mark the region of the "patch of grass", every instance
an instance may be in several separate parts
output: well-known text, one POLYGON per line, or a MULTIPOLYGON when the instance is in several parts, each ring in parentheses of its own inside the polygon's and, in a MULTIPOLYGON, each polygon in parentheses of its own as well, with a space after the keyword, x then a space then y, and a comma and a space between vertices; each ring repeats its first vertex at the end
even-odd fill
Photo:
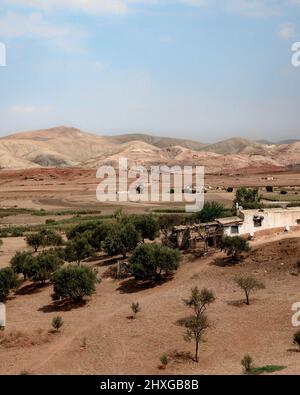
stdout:
POLYGON ((267 374, 268 374, 280 371, 286 369, 286 366, 274 365, 265 365, 267 366, 257 367, 253 367, 248 374, 254 375, 258 375, 266 373, 267 374))

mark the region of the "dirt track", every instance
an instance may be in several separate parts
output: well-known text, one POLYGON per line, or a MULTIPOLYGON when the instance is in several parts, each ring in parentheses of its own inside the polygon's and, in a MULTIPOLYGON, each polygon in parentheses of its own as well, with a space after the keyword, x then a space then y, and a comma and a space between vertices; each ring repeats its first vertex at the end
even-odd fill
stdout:
POLYGON ((159 358, 163 352, 169 353, 173 358, 167 372, 173 374, 188 373, 192 374, 241 373, 240 359, 249 351, 258 365, 275 364, 288 366, 282 373, 300 373, 299 355, 292 343, 292 335, 295 330, 291 324, 291 305, 300 299, 300 277, 294 276, 296 256, 300 255, 300 233, 273 236, 272 244, 264 244, 266 239, 254 241, 252 254, 243 263, 234 267, 222 267, 217 265, 221 253, 202 259, 185 256, 183 264, 173 280, 151 289, 136 289, 130 280, 119 282, 106 279, 98 286, 96 293, 85 306, 65 311, 57 311, 50 302, 51 286, 33 292, 15 296, 7 304, 7 314, 8 324, 6 332, 22 330, 20 344, 24 336, 24 347, 4 348, 0 346, 0 373, 17 374, 24 369, 36 374, 44 373, 91 374, 127 374, 158 373, 159 358), (208 309, 212 327, 207 331, 205 342, 201 346, 200 363, 196 364, 187 358, 187 353, 194 351, 192 345, 185 343, 182 328, 175 323, 185 316, 189 313, 181 300, 188 295, 190 288, 195 285, 211 288, 215 291, 218 300, 208 309), (242 295, 233 282, 235 276, 246 273, 257 276, 266 283, 266 289, 256 294, 250 307, 240 303, 242 295), (59 313, 66 322, 61 333, 44 338, 50 328, 52 318, 59 313), (129 320, 130 304, 139 300, 142 310, 137 320, 129 320), (34 334, 36 340, 40 335, 43 344, 28 346, 28 338, 34 334), (86 347, 82 347, 85 337, 86 347))

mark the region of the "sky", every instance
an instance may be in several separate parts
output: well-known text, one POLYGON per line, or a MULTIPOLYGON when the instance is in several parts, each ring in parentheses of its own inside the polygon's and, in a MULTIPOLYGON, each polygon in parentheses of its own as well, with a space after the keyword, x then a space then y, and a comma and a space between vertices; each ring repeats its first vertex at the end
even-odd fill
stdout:
POLYGON ((208 143, 232 137, 239 137, 275 141, 300 137, 300 68, 291 66, 292 44, 300 40, 300 0, 0 0, 0 42, 6 45, 7 66, 0 68, 0 136, 19 131, 32 130, 62 125, 72 126, 103 135, 130 133, 144 133, 193 139, 208 143))

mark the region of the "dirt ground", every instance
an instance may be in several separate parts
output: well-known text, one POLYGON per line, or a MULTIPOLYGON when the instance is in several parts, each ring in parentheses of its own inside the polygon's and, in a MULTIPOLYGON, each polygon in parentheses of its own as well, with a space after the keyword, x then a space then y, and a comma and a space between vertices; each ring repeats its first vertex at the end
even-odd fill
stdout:
MULTIPOLYGON (((18 374, 23 370, 36 374, 241 374, 241 359, 247 353, 251 354, 257 366, 273 364, 287 366, 280 374, 300 374, 300 354, 292 342, 292 336, 296 329, 292 325, 292 304, 300 300, 300 276, 296 275, 296 263, 300 258, 300 231, 261 237, 252 242, 252 249, 248 257, 241 263, 235 266, 224 266, 224 254, 218 251, 203 258, 191 255, 184 255, 182 265, 172 280, 151 288, 140 288, 130 279, 120 281, 104 278, 97 288, 97 292, 82 306, 70 306, 58 307, 52 303, 50 285, 40 288, 33 288, 28 282, 7 301, 7 327, 0 335, 0 374, 18 374), (193 351, 193 345, 184 341, 184 328, 177 323, 190 312, 183 304, 182 299, 188 296, 191 288, 196 285, 200 288, 205 287, 214 290, 217 300, 207 309, 211 325, 200 348, 200 364, 191 361, 190 355, 193 351), (257 277, 266 283, 266 288, 254 294, 250 307, 242 303, 243 295, 233 281, 236 276, 245 274, 257 277), (60 314, 65 322, 60 333, 51 333, 51 320, 60 314), (142 309, 136 320, 129 319, 131 302, 139 302, 142 309), (171 361, 166 371, 159 370, 160 358, 163 353, 168 353, 171 361)), ((99 209, 103 212, 112 212, 117 206, 112 204, 100 205, 95 198, 96 181, 94 170, 71 169, 45 169, 43 170, 11 172, 0 171, 0 208, 12 207, 50 210, 80 208, 99 209)), ((262 180, 266 175, 218 176, 207 176, 207 183, 215 188, 219 185, 227 186, 254 185, 300 185, 299 173, 278 173, 273 182, 262 180)), ((0 267, 5 267, 15 252, 27 248, 23 237, 4 238, 0 250, 0 267)), ((49 217, 40 217, 27 214, 19 214, 0 219, 2 224, 14 224, 43 223, 49 217)), ((233 195, 215 189, 207 194, 206 199, 224 201, 229 207, 232 203, 233 195)), ((146 212, 154 205, 127 204, 126 212, 146 212)), ((101 274, 107 269, 100 259, 85 264, 97 266, 101 274)))
MULTIPOLYGON (((0 170, 0 208, 15 207, 19 208, 52 210, 61 209, 95 209, 100 210, 105 214, 113 212, 116 207, 116 204, 98 202, 96 198, 96 188, 100 181, 96 177, 96 169, 84 169, 74 168, 70 169, 48 168, 43 169, 38 169, 11 171, 0 170)), ((250 173, 239 175, 205 175, 205 185, 210 188, 208 192, 205 196, 206 201, 218 201, 230 208, 235 194, 216 189, 218 188, 236 187, 243 186, 259 186, 263 187, 267 185, 284 187, 287 186, 300 186, 300 173, 294 172, 273 172, 265 174, 254 174, 250 173)), ((183 207, 184 203, 163 203, 129 203, 122 204, 128 212, 141 212, 148 211, 152 208, 157 208, 161 206, 174 207, 183 207)))
MULTIPOLYGON (((223 266, 224 255, 220 251, 201 259, 188 255, 184 256, 182 265, 173 280, 149 289, 137 288, 131 279, 120 281, 105 279, 98 285, 96 294, 90 298, 84 306, 57 308, 51 301, 51 285, 34 290, 27 284, 7 301, 7 327, 4 334, 9 339, 0 345, 0 374, 18 374, 23 370, 36 374, 154 374, 162 372, 158 369, 160 356, 166 352, 172 358, 166 373, 175 374, 241 374, 240 360, 245 353, 251 353, 257 365, 277 364, 287 367, 279 374, 300 374, 300 354, 292 342, 292 336, 296 329, 292 325, 292 304, 300 300, 300 277, 296 275, 295 264, 300 255, 300 231, 266 237, 252 242, 252 251, 242 263, 235 266, 223 266), (194 285, 211 288, 217 296, 216 302, 209 307, 208 313, 211 325, 200 348, 200 361, 198 365, 190 359, 189 354, 193 352, 193 345, 183 341, 184 329, 176 322, 190 313, 182 302, 194 285), (243 295, 233 281, 234 277, 245 274, 255 276, 266 283, 266 289, 254 294, 250 307, 242 303, 243 295), (60 334, 50 333, 52 317, 61 315, 65 322, 60 334), (136 320, 130 319, 130 304, 137 301, 141 304, 142 309, 136 320)), ((9 259, 11 244, 16 240, 11 240, 3 246, 5 258, 9 259)), ((19 240, 17 245, 22 246, 24 241, 19 240)), ((108 267, 100 267, 101 272, 108 267)))

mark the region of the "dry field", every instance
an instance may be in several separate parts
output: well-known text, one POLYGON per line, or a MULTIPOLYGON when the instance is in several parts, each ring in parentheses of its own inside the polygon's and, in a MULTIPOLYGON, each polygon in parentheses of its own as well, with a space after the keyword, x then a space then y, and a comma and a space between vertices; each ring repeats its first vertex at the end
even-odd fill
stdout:
MULTIPOLYGON (((32 288, 31 283, 26 283, 7 301, 7 327, 0 337, 0 374, 18 374, 23 370, 36 374, 241 374, 240 360, 246 353, 250 353, 258 366, 271 364, 287 366, 280 374, 300 374, 300 354, 292 342, 292 336, 295 331, 291 323, 293 303, 300 301, 300 276, 296 275, 295 265, 300 256, 300 231, 259 238, 253 242, 250 254, 243 262, 235 266, 223 266, 223 253, 217 251, 203 258, 192 255, 184 255, 182 265, 172 280, 151 288, 137 287, 132 279, 118 281, 106 278, 97 287, 97 292, 82 306, 58 306, 52 303, 50 285, 40 288, 32 288), (191 288, 196 285, 201 288, 206 287, 214 291, 217 298, 215 303, 209 307, 208 313, 211 325, 200 348, 200 361, 198 365, 189 358, 194 345, 184 342, 184 330, 177 322, 190 313, 181 300, 188 296, 191 288), (255 293, 250 307, 241 302, 243 295, 233 281, 235 276, 245 274, 257 277, 266 283, 266 289, 255 293), (51 320, 60 314, 65 322, 60 333, 51 333, 51 320), (158 369, 160 356, 165 352, 172 358, 166 372, 158 369), (139 301, 142 309, 136 320, 129 319, 131 303, 139 301)), ((0 173, 0 207, 9 207, 45 209, 99 208, 94 196, 96 182, 93 171, 77 169, 70 174, 68 170, 60 170, 56 179, 50 170, 38 170, 41 180, 33 180, 26 172, 0 173)), ((16 250, 26 248, 23 237, 3 238, 0 256, 0 267, 5 267, 16 250)), ((13 224, 44 223, 46 217, 19 214, 1 219, 2 224, 13 224)), ((232 178, 207 177, 211 186, 223 182, 227 185, 251 185, 254 175, 238 179, 232 178)), ((300 176, 291 173, 284 176, 277 175, 279 185, 295 185, 295 178, 300 176)), ((108 267, 100 255, 97 260, 83 263, 87 265, 95 265, 102 274, 108 267)), ((231 203, 232 195, 216 191, 208 194, 213 200, 218 197, 231 203)), ((137 205, 126 206, 127 212, 147 211, 150 207, 137 205)), ((105 212, 111 211, 116 207, 109 205, 100 207, 105 212)), ((257 175, 256 184, 262 176, 257 175)))

